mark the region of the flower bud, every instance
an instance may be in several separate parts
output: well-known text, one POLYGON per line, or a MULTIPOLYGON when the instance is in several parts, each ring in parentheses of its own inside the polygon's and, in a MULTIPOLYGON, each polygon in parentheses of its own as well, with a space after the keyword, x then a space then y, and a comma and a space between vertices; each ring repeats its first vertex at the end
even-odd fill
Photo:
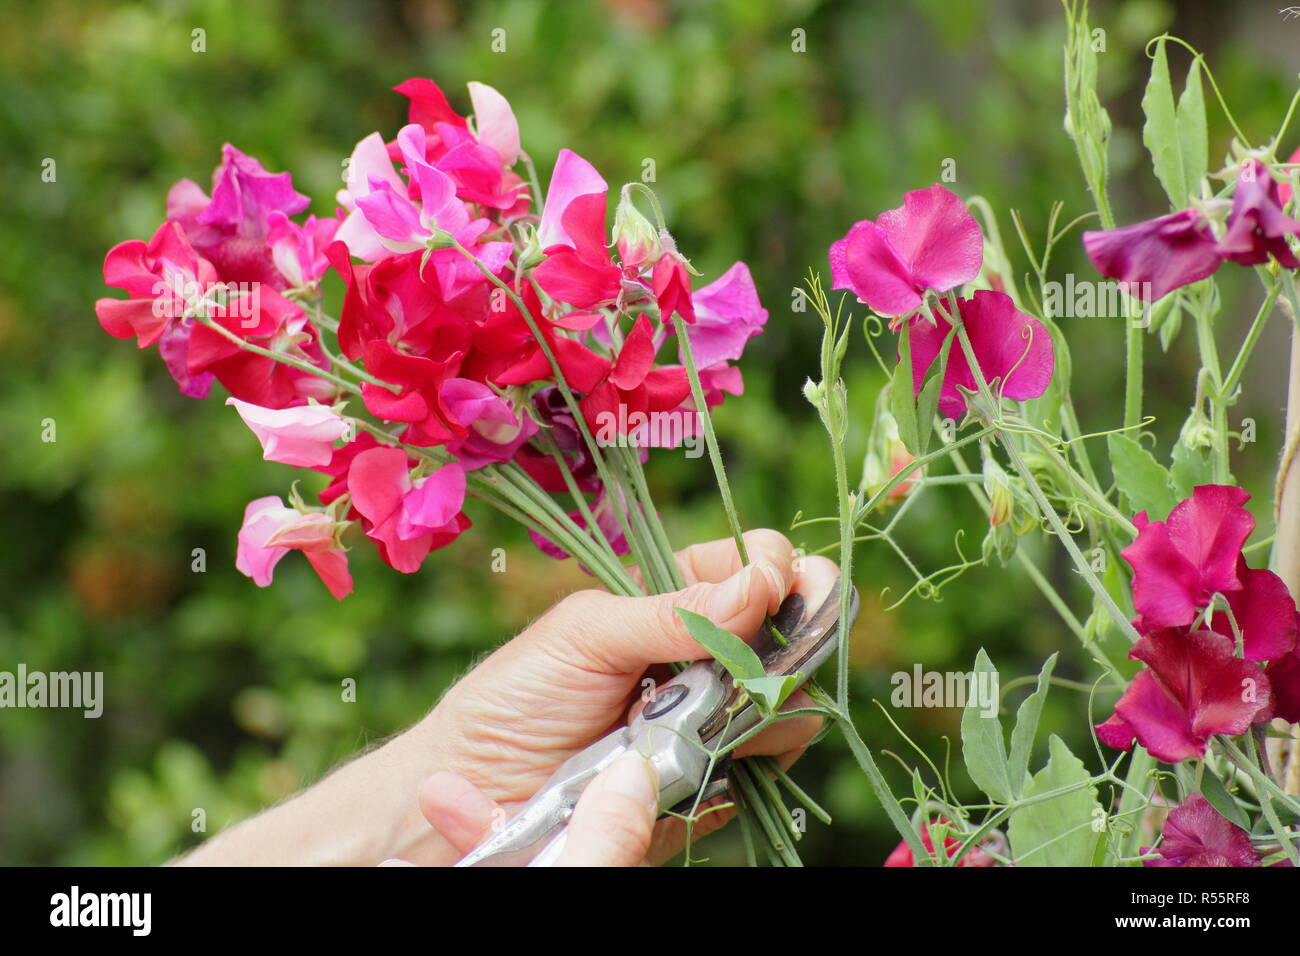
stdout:
POLYGON ((1017 548, 1018 538, 1011 524, 1007 523, 990 526, 982 542, 982 558, 984 563, 991 566, 995 560, 1002 566, 1006 566, 1014 556, 1017 548))
POLYGON ((990 456, 985 456, 983 463, 983 479, 984 489, 990 500, 991 505, 989 524, 994 527, 1000 526, 1014 517, 1015 511, 1015 498, 1008 476, 1001 466, 990 456))
POLYGON ((630 195, 625 190, 616 209, 612 231, 612 237, 617 248, 621 264, 626 269, 638 272, 657 261, 661 253, 661 246, 658 232, 648 219, 637 209, 630 195))

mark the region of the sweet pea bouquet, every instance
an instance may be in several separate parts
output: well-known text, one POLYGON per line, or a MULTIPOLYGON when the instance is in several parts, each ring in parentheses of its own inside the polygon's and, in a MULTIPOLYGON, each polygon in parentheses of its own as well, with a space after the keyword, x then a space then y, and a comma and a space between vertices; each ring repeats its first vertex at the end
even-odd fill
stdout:
MULTIPOLYGON (((1220 168, 1210 168, 1203 78, 1210 69, 1194 50, 1182 94, 1174 99, 1168 53, 1186 45, 1168 36, 1153 41, 1143 137, 1173 212, 1121 226, 1107 196, 1110 121, 1096 94, 1097 57, 1084 6, 1067 1, 1067 125, 1096 208, 1065 225, 1056 206, 1041 240, 1013 213, 1029 271, 1018 276, 995 213, 979 196, 964 200, 939 182, 907 193, 899 207, 858 222, 828 248, 829 282, 811 271, 789 321, 822 320, 821 370, 803 389, 826 428, 838 495, 833 514, 796 518, 792 527, 838 532, 826 546, 849 578, 857 545, 889 546, 916 579, 905 597, 931 598, 972 567, 1027 574, 1079 643, 1078 659, 1094 678, 1077 712, 1095 726, 1096 773, 1052 735, 1045 766, 1031 770, 1039 722, 1058 656, 1049 657, 1017 712, 1008 746, 997 704, 968 700, 961 721, 963 763, 983 799, 963 802, 940 763, 923 754, 907 795, 897 796, 851 722, 845 628, 832 689, 809 684, 816 708, 840 729, 902 841, 886 865, 1296 865, 1300 766, 1289 724, 1300 720, 1295 590, 1300 584, 1300 472, 1291 468, 1300 428, 1289 428, 1275 495, 1277 533, 1262 535, 1231 472, 1228 417, 1266 322, 1298 313, 1295 193, 1300 154, 1278 161, 1290 117, 1262 143, 1237 133, 1220 168), (1082 424, 1075 408, 1066 308, 1048 270, 1053 249, 1092 217, 1082 247, 1118 303, 1127 374, 1123 421, 1082 424), (1178 442, 1158 456, 1143 444, 1143 350, 1156 334, 1166 349, 1192 324, 1201 361, 1178 442), (964 485, 983 536, 980 553, 926 572, 902 548, 908 514, 933 485, 964 485), (1230 363, 1220 359, 1218 269, 1253 269, 1263 301, 1230 363), (843 374, 860 304, 867 348, 887 379, 871 422, 850 421, 843 374), (1024 538, 1063 548, 1086 591, 1059 590, 1024 538), (865 434, 867 452, 855 485, 845 453, 851 430, 865 434)), ((352 592, 347 550, 365 539, 394 570, 409 574, 472 527, 466 509, 493 507, 519 522, 545 553, 574 560, 615 594, 676 591, 683 583, 644 472, 652 450, 704 444, 741 557, 746 553, 710 411, 744 390, 738 360, 769 318, 743 262, 705 285, 676 246, 653 192, 641 182, 622 187, 610 220, 608 183, 578 153, 561 149, 544 191, 507 100, 489 85, 469 83, 469 119, 428 79, 409 79, 394 89, 409 102, 409 122, 390 139, 372 132, 353 148, 334 212, 311 214, 289 177, 226 145, 209 192, 187 179, 170 190, 165 221, 150 240, 120 243, 105 259, 105 282, 127 294, 95 305, 106 332, 157 349, 182 394, 205 399, 218 383, 269 459, 318 473, 324 487, 310 503, 297 490, 249 502, 238 535, 237 569, 264 588, 289 551, 300 551, 336 599, 352 592), (326 285, 344 290, 338 316, 325 313, 326 285)), ((732 778, 751 858, 793 864, 801 831, 773 779, 821 819, 829 818, 773 764, 741 760, 732 778)), ((983 650, 969 676, 997 675, 983 650)), ((784 718, 775 696, 761 701, 768 721, 784 718)), ((1287 404, 1300 409, 1300 381, 1287 404)))

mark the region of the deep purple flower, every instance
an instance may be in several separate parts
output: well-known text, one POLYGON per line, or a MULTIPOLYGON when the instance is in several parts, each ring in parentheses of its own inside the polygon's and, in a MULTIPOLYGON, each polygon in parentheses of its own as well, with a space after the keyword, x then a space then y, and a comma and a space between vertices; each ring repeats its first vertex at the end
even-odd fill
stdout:
POLYGON ((1155 301, 1176 289, 1207 277, 1219 267, 1221 258, 1215 238, 1199 211, 1189 209, 1161 217, 1105 231, 1086 231, 1083 235, 1084 247, 1095 268, 1103 275, 1118 282, 1128 294, 1145 301, 1155 301))
POLYGON ((1143 861, 1146 867, 1259 867, 1261 863, 1247 832, 1224 817, 1199 793, 1192 793, 1183 804, 1169 813, 1163 829, 1159 851, 1161 859, 1143 861))
POLYGON ((1283 213, 1284 200, 1278 183, 1264 164, 1252 158, 1243 166, 1238 178, 1226 232, 1219 244, 1220 254, 1225 258, 1243 265, 1255 265, 1267 263, 1271 254, 1286 269, 1300 268, 1300 264, 1287 242, 1286 236, 1300 234, 1300 223, 1283 213))
POLYGON ((1235 657, 1233 641, 1215 632, 1169 628, 1144 635, 1133 646, 1129 656, 1148 665, 1134 677, 1108 720, 1095 728, 1099 739, 1111 747, 1128 751, 1136 738, 1155 758, 1170 763, 1204 756, 1208 739, 1215 734, 1241 735, 1255 722, 1269 718, 1273 706, 1270 682, 1258 665, 1235 657))

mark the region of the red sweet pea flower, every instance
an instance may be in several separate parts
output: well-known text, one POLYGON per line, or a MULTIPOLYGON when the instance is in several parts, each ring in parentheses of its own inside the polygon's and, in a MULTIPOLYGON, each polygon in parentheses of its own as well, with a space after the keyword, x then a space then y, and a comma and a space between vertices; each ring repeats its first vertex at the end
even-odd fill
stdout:
POLYGON ((1139 616, 1139 629, 1149 630, 1190 625, 1199 610, 1209 604, 1213 594, 1239 591, 1243 585, 1237 571, 1241 549, 1256 525, 1253 516, 1243 507, 1250 494, 1233 486, 1208 485, 1195 487, 1193 496, 1175 507, 1166 521, 1150 521, 1144 511, 1133 519, 1139 530, 1137 539, 1120 553, 1133 567, 1134 604, 1139 616))
MULTIPOLYGON (((958 310, 983 376, 995 393, 1014 400, 1025 400, 1042 395, 1050 382, 1054 367, 1054 350, 1051 336, 1042 323, 1016 309, 1009 295, 987 290, 976 290, 971 299, 958 299, 958 310)), ((940 316, 937 325, 918 315, 908 321, 914 385, 918 394, 951 329, 947 320, 946 305, 942 304, 935 312, 940 316)), ((941 414, 957 419, 966 409, 966 401, 957 386, 974 391, 977 384, 962 349, 955 342, 949 352, 938 405, 941 414)))
MULTIPOLYGON (((907 843, 903 840, 890 855, 882 866, 889 867, 911 867, 915 865, 913 855, 907 843)), ((977 847, 973 847, 957 862, 956 867, 991 867, 995 865, 994 859, 977 847)), ((934 855, 934 847, 931 832, 931 826, 947 826, 949 821, 940 816, 935 821, 926 823, 921 835, 922 844, 929 854, 934 855)), ((944 837, 944 851, 949 858, 955 856, 963 841, 957 839, 949 832, 944 837)))
POLYGON ((461 512, 466 484, 464 471, 456 464, 445 465, 431 476, 414 480, 409 476, 410 463, 404 451, 394 448, 380 447, 361 452, 354 457, 348 471, 347 485, 353 507, 361 515, 365 532, 376 544, 382 559, 396 570, 406 573, 417 571, 430 551, 447 545, 471 525, 461 512))
POLYGON ((1215 734, 1238 735, 1272 714, 1272 694, 1269 680, 1257 665, 1234 656, 1233 641, 1214 632, 1169 628, 1144 635, 1134 644, 1129 656, 1148 665, 1133 678, 1108 721, 1096 727, 1097 736, 1106 744, 1120 750, 1130 749, 1135 738, 1156 758, 1171 763, 1204 756, 1208 739, 1215 734))
POLYGON ((687 324, 695 323, 696 317, 691 292, 690 274, 683 259, 676 252, 668 251, 663 254, 655 264, 653 271, 653 290, 660 309, 660 318, 665 324, 669 323, 673 313, 678 313, 687 324))
POLYGON ((690 393, 690 385, 684 368, 677 366, 653 368, 655 349, 651 324, 645 315, 639 315, 614 362, 608 366, 608 373, 590 389, 579 405, 592 431, 610 437, 627 432, 629 422, 636 431, 638 419, 651 414, 676 409, 690 393))
POLYGON ((1295 602, 1281 578, 1270 570, 1248 568, 1244 557, 1239 557, 1237 571, 1243 589, 1225 594, 1232 614, 1231 620, 1227 614, 1215 612, 1207 618, 1207 627, 1235 641, 1234 620, 1241 635, 1244 658, 1255 661, 1270 661, 1282 658, 1291 653, 1297 642, 1297 614, 1295 602))
MULTIPOLYGON (((212 373, 235 398, 266 408, 279 409, 306 403, 310 397, 329 404, 337 388, 326 380, 273 359, 243 349, 227 337, 204 325, 197 324, 192 327, 188 352, 189 374, 212 373)), ((258 304, 256 316, 243 317, 236 308, 233 314, 213 315, 212 320, 238 337, 272 351, 290 355, 324 369, 330 364, 316 343, 316 331, 297 306, 268 287, 261 287, 255 298, 258 304)))
POLYGON ((829 247, 833 289, 851 289, 860 300, 882 315, 901 315, 920 308, 926 291, 947 292, 975 279, 981 267, 983 239, 979 227, 962 200, 939 184, 905 194, 903 207, 881 213, 876 221, 864 220, 855 224, 843 238, 829 247))
MULTIPOLYGON (((1144 867, 1259 867, 1261 863, 1247 832, 1224 817, 1199 793, 1192 793, 1182 805, 1170 812, 1164 826, 1159 847, 1160 859, 1143 861, 1144 867)), ((1144 848, 1143 853, 1149 852, 1149 848, 1144 848)))

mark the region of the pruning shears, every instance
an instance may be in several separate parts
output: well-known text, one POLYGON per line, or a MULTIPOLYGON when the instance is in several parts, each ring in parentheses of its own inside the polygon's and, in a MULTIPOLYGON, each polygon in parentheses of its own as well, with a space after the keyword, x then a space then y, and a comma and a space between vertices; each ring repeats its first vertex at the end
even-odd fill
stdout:
MULTIPOLYGON (((716 660, 697 661, 657 688, 639 712, 635 704, 629 723, 567 759, 510 821, 482 842, 456 865, 461 866, 554 865, 565 845, 568 821, 587 784, 625 752, 636 751, 652 761, 658 771, 660 815, 689 812, 692 807, 723 793, 728 787, 729 747, 763 720, 763 712, 716 660)), ((751 643, 769 677, 795 677, 794 688, 803 684, 835 650, 840 627, 840 582, 838 578, 821 605, 809 615, 804 597, 796 593, 787 597, 771 622, 785 640, 784 645, 765 628, 751 643)), ((856 588, 851 595, 849 627, 859 610, 856 588)))

